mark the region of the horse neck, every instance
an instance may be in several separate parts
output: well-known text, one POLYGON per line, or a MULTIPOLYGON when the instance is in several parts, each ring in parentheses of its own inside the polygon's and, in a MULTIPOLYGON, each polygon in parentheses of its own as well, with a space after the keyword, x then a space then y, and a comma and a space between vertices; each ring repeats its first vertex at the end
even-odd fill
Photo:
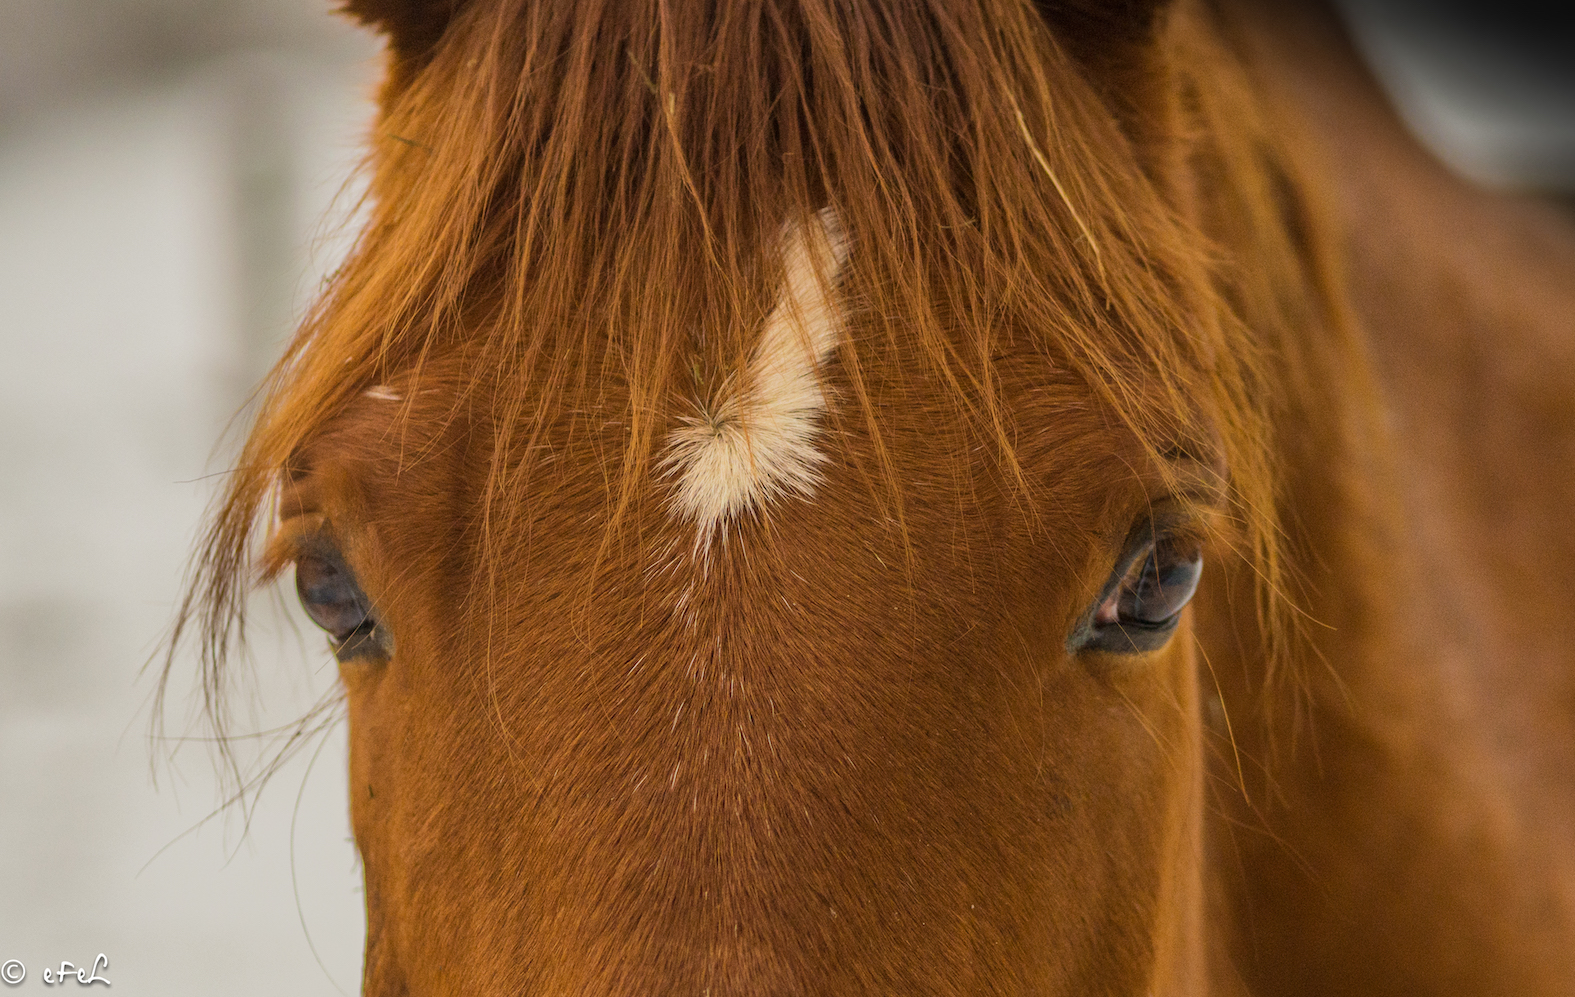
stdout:
MULTIPOLYGON (((1486 238, 1489 228, 1537 227, 1449 177, 1407 136, 1332 15, 1242 0, 1230 5, 1231 32, 1201 17, 1175 32, 1196 74, 1191 111, 1199 140, 1191 152, 1198 217, 1226 255, 1222 290, 1268 355, 1291 595, 1305 616, 1292 658, 1277 673, 1265 659, 1247 571, 1227 564, 1199 594, 1196 625, 1216 699, 1208 706, 1218 818, 1208 831, 1213 977, 1261 993, 1298 992, 1309 987, 1341 993, 1554 993, 1571 964, 1575 890, 1524 870, 1559 858, 1526 816, 1549 802, 1517 797, 1486 774, 1504 762, 1490 710, 1460 703, 1488 679, 1491 662, 1473 660, 1434 631, 1451 613, 1451 585, 1489 585, 1465 549, 1445 550, 1471 528, 1432 507, 1439 484, 1416 481, 1430 472, 1407 451, 1418 442, 1386 414, 1416 407, 1415 394, 1460 389, 1464 381, 1405 382, 1394 370, 1423 361, 1427 327, 1450 323, 1433 292, 1447 272, 1457 308, 1485 307, 1505 291, 1441 258, 1427 243, 1451 241, 1421 219, 1456 217, 1486 238), (1430 201, 1405 216, 1385 201, 1426 196, 1430 201), (1438 578, 1439 554, 1457 554, 1458 576, 1438 578), (1439 533, 1417 528, 1418 516, 1445 524, 1439 533)), ((1569 470, 1523 479, 1519 505, 1572 492, 1569 470)), ((1545 242, 1566 269, 1575 261, 1575 242, 1566 230, 1545 242)), ((1527 701, 1567 687, 1516 678, 1527 701)), ((1575 315, 1575 302, 1566 290, 1544 329, 1575 315)), ((1463 342, 1498 331, 1453 318, 1463 342)), ((1515 293, 1546 298, 1546 287, 1527 285, 1515 293)))

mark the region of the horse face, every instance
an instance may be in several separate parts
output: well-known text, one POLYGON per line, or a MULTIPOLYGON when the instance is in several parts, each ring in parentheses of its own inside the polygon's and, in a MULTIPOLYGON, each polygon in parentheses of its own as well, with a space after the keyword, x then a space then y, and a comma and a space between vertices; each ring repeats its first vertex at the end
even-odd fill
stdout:
MULTIPOLYGON (((618 400, 565 413, 536 438, 544 450, 517 518, 487 522, 488 458, 476 442, 496 437, 486 373, 459 361, 362 395, 294 460, 275 546, 295 562, 306 608, 333 623, 350 710, 353 824, 365 867, 368 913, 366 993, 1026 993, 1147 992, 1191 973, 1198 885, 1198 733, 1193 654, 1185 611, 1166 633, 1134 625, 1181 609, 1155 610, 1156 591, 1193 557, 1200 501, 1175 494, 1187 473, 1161 473, 1133 440, 1109 428, 1089 390, 1032 356, 1000 362, 1022 440, 1018 483, 923 397, 900 356, 870 382, 891 384, 889 444, 904 491, 901 523, 857 470, 872 444, 855 426, 819 428, 816 486, 736 517, 707 539, 675 509, 673 476, 653 474, 649 500, 611 540, 605 532, 606 455, 623 445, 618 400), (1109 641, 1111 613, 1133 637, 1109 641), (463 404, 445 385, 471 385, 463 404)), ((843 390, 835 360, 822 369, 831 398, 843 390)))
MULTIPOLYGON (((862 246, 827 212, 783 233, 780 300, 759 329, 693 361, 694 385, 654 400, 617 379, 633 353, 597 352, 598 332, 553 339, 577 358, 541 405, 485 345, 412 350, 291 449, 271 563, 294 562, 305 607, 334 639, 350 709, 352 818, 367 877, 367 994, 1139 994, 1180 991, 1199 978, 1201 750, 1188 611, 1219 462, 1194 427, 1166 446, 1140 440, 1038 326, 953 346, 951 355, 984 355, 1002 419, 985 433, 963 395, 936 387, 937 317, 924 350, 859 324, 907 307, 842 311, 834 288, 862 246), (627 414, 657 411, 649 465, 625 463, 640 447, 627 414)), ((908 56, 818 73, 803 99, 826 136, 887 129, 839 159, 837 182, 793 174, 812 146, 771 159, 726 156, 746 118, 777 142, 799 134, 794 101, 758 94, 729 111, 738 89, 807 79, 802 40, 779 38, 769 73, 755 66, 756 30, 738 20, 737 59, 667 56, 668 36, 575 62, 569 54, 652 27, 616 4, 603 13, 626 28, 589 31, 568 6, 360 1, 350 7, 386 27, 394 43, 384 122, 393 137, 374 181, 385 214, 364 252, 388 285, 341 282, 348 301, 417 301, 401 251, 466 227, 411 229, 459 203, 509 147, 541 177, 562 166, 563 182, 526 193, 499 187, 533 252, 570 254, 596 211, 686 211, 692 197, 733 218, 740 186, 679 183, 694 163, 799 176, 789 212, 839 186, 863 233, 893 174, 957 164, 959 135, 980 143, 973 166, 930 192, 939 214, 913 223, 978 250, 979 268, 937 249, 935 280, 956 287, 989 270, 1001 301, 1035 297, 1039 318, 1098 326, 1114 351, 1191 326, 1169 296, 1184 269, 1118 255, 1170 237, 1130 237, 1151 189, 1140 178, 1147 117, 1121 132, 1021 4, 952 12, 978 26, 894 8, 904 45, 934 65, 934 82, 915 81, 908 56), (543 117, 560 70, 607 99, 608 138, 543 117), (547 73, 497 39, 559 30, 577 41, 547 73), (685 126, 664 71, 693 71, 715 120, 685 126), (485 77, 547 93, 472 135, 463 125, 498 111, 485 77), (1019 61, 969 70, 978 34, 1005 22, 1019 61), (631 142, 677 198, 648 200, 644 175, 598 159, 631 142), (990 247, 959 189, 1025 222, 990 247), (1087 140, 1066 150, 1036 144, 1052 131, 1045 87, 1087 140), (1110 171, 1062 187, 1079 148, 1123 157, 1110 171), (1106 268, 1124 268, 1131 308, 1094 287, 1106 268), (623 195, 551 206, 602 181, 623 195), (526 230, 557 210, 566 221, 550 240, 526 230), (932 119, 913 107, 969 89, 932 119), (1126 191, 1092 213, 1086 191, 1126 191), (1013 269, 1029 256, 1054 279, 1013 269), (1026 65, 1015 96, 999 82, 1026 65)), ((1056 4, 1058 37, 1085 25, 1091 43, 1066 49, 1112 79, 1142 80, 1157 5, 1125 4, 1132 30, 1110 34, 1104 7, 1056 4)), ((330 315, 293 398, 344 383, 344 356, 396 356, 330 315)), ((682 213, 643 223, 651 251, 578 257, 550 274, 638 274, 690 224, 682 213)), ((1177 363, 1125 364, 1122 405, 1174 412, 1177 363)), ((867 47, 891 27, 869 11, 849 11, 867 47)), ((463 272, 483 282, 515 265, 500 255, 463 272)), ((913 253, 887 286, 923 287, 913 253)), ((658 268, 618 286, 636 297, 664 276, 658 268)), ((843 17, 806 8, 803 32, 843 17)), ((706 28, 685 42, 697 54, 718 43, 706 28)), ((690 335, 677 321, 653 342, 690 335)), ((466 317, 502 314, 483 299, 466 317)), ((611 245, 624 230, 591 225, 611 245)), ((526 309, 508 329, 543 320, 526 309)))

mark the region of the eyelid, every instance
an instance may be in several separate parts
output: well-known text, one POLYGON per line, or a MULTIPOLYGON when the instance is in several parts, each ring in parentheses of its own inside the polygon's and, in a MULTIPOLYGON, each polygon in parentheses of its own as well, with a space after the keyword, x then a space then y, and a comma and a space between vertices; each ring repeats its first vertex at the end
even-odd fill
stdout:
POLYGON ((1169 496, 1150 504, 1147 514, 1138 518, 1128 530, 1117 551, 1114 563, 1118 568, 1129 566, 1140 552, 1150 546, 1166 542, 1172 542, 1202 545, 1215 531, 1215 522, 1219 517, 1220 510, 1210 505, 1200 503, 1191 496, 1169 496))
POLYGON ((279 523, 272 532, 259 559, 259 580, 264 583, 270 582, 300 557, 318 550, 330 549, 337 550, 339 545, 334 542, 331 529, 326 516, 319 512, 294 516, 279 523))

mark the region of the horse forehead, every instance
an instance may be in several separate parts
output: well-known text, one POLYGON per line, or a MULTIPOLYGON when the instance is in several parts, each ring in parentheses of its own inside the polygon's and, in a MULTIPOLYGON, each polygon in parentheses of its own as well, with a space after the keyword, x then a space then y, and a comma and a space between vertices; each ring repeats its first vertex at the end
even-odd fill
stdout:
MULTIPOLYGON (((808 542, 844 520, 860 519, 877 504, 868 490, 880 487, 847 468, 868 456, 869 441, 857 431, 828 433, 828 410, 841 396, 825 382, 842 336, 842 314, 833 296, 803 295, 788 292, 757 335, 746 363, 712 398, 680 397, 692 410, 659 435, 651 473, 637 489, 656 501, 642 504, 646 526, 675 548, 760 547, 758 534, 799 529, 808 542)), ((498 412, 481 397, 468 412, 456 403, 474 371, 458 363, 429 369, 419 380, 399 379, 367 386, 300 455, 314 477, 336 479, 389 524, 407 519, 412 496, 447 496, 457 516, 487 493, 491 469, 485 438, 498 434, 498 412)), ((999 363, 1000 387, 1015 423, 1013 447, 1031 490, 1055 493, 1057 507, 1097 508, 1118 479, 1131 480, 1144 455, 1136 441, 1112 430, 1086 383, 1063 366, 1013 352, 999 363)), ((608 457, 626 437, 616 399, 603 401, 609 407, 558 412, 541 431, 527 490, 512 498, 537 525, 552 523, 552 530, 532 536, 531 547, 552 536, 592 543, 607 526, 588 503, 608 484, 608 457)), ((937 527, 956 533, 955 516, 982 514, 992 462, 983 440, 972 438, 959 415, 937 398, 917 396, 905 382, 900 410, 887 409, 886 432, 900 465, 901 491, 926 509, 945 510, 937 527)), ((521 424, 512 432, 516 439, 531 434, 534 424, 521 424)), ((924 528, 909 509, 909 526, 924 528)), ((840 267, 846 257, 827 258, 840 267)))
MULTIPOLYGON (((694 388, 676 387, 679 417, 658 434, 650 476, 636 488, 658 500, 645 508, 661 525, 662 544, 706 553, 718 543, 759 547, 756 526, 774 521, 785 527, 807 512, 808 542, 859 508, 815 509, 843 477, 837 448, 860 448, 859 438, 826 432, 828 410, 838 397, 826 388, 828 370, 845 338, 845 309, 837 290, 855 250, 835 213, 827 209, 781 231, 781 276, 773 307, 751 340, 746 358, 712 394, 690 394, 694 388)), ((484 400, 504 389, 474 383, 506 376, 501 370, 478 370, 468 357, 454 356, 429 366, 416 377, 396 377, 361 389, 323 441, 330 464, 348 458, 361 490, 385 494, 389 519, 401 519, 399 496, 411 490, 477 498, 489 489, 484 437, 496 434, 502 409, 484 400), (456 434, 472 438, 462 447, 445 438, 456 434)), ((1143 455, 1119 444, 1086 383, 1065 365, 1019 343, 1005 344, 995 362, 1003 395, 1018 425, 1013 444, 1029 476, 1057 493, 1060 505, 1104 491, 1095 477, 1130 476, 1143 455), (1103 468, 1099 454, 1110 454, 1120 467, 1103 468), (1061 495, 1078 482, 1087 496, 1061 495)), ((625 437, 617 396, 600 398, 600 411, 580 408, 574 399, 544 427, 516 426, 516 439, 541 431, 528 493, 517 496, 529 520, 556 524, 547 535, 596 544, 599 518, 585 503, 607 479, 607 458, 625 437), (586 447, 585 427, 598 439, 586 447)), ((893 370, 904 383, 902 412, 891 410, 892 441, 904 454, 903 491, 929 491, 978 477, 979 460, 950 463, 965 428, 951 409, 893 370)), ((960 494, 923 496, 926 506, 962 513, 960 494)), ((961 490, 978 500, 980 481, 961 490)))

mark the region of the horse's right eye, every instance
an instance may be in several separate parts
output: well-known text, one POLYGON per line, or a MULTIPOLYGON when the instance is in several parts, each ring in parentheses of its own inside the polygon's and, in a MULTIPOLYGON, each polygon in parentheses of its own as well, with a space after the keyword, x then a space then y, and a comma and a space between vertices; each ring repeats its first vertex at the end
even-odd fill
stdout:
POLYGON ((319 554, 305 554, 296 559, 296 589, 303 607, 310 619, 329 634, 337 657, 342 660, 375 653, 385 645, 380 628, 372 613, 370 602, 346 565, 338 557, 319 554))

